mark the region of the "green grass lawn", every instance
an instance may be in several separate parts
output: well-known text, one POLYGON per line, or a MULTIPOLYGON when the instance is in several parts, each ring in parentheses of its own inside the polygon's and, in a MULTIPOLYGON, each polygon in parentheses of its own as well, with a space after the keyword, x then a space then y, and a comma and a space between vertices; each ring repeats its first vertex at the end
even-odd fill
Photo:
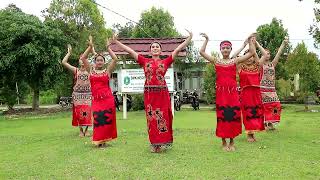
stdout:
POLYGON ((262 132, 257 135, 258 143, 248 144, 244 133, 236 139, 237 152, 223 152, 220 147, 220 140, 214 134, 216 122, 215 113, 208 110, 195 111, 187 110, 176 113, 174 120, 174 144, 172 149, 164 153, 158 154, 150 153, 144 112, 129 112, 129 120, 123 120, 120 112, 117 117, 118 139, 112 142, 110 147, 103 149, 92 148, 90 138, 78 138, 78 129, 71 127, 71 113, 60 113, 52 115, 7 117, 0 117, 0 179, 320 179, 320 113, 295 112, 304 107, 291 105, 286 107, 283 112, 282 121, 276 132, 262 132))

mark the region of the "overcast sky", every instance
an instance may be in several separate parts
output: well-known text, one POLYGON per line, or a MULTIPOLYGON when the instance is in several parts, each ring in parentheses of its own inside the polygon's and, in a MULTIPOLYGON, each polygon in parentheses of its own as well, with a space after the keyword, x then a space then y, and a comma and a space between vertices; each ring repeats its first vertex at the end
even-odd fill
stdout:
MULTIPOLYGON (((138 21, 141 13, 145 10, 147 10, 154 6, 158 8, 161 7, 169 12, 174 18, 175 25, 180 33, 187 35, 184 29, 190 29, 194 34, 195 46, 200 47, 202 43, 199 33, 204 32, 208 34, 211 40, 218 40, 216 41, 210 41, 207 50, 209 52, 213 50, 218 52, 219 48, 219 40, 223 40, 227 39, 232 41, 234 45, 234 49, 238 48, 243 42, 239 40, 244 40, 250 33, 255 31, 258 26, 262 24, 270 23, 273 17, 275 17, 282 20, 285 28, 289 30, 290 41, 294 46, 303 39, 310 50, 320 55, 319 50, 313 47, 313 38, 308 34, 308 29, 313 22, 314 17, 313 8, 315 7, 314 0, 305 0, 301 2, 298 0, 198 0, 194 1, 178 0, 95 0, 100 4, 109 8, 135 21, 138 21)), ((41 11, 49 6, 51 0, 0 0, 0 8, 5 8, 9 3, 14 3, 26 13, 33 14, 40 17, 41 11)), ((103 14, 108 27, 112 27, 114 23, 126 24, 127 20, 107 10, 100 8, 103 14)))

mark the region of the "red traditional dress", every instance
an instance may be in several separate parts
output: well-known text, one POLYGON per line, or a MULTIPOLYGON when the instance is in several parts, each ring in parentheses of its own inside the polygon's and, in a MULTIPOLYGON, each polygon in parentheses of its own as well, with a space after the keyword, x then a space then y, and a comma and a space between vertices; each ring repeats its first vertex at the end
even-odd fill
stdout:
POLYGON ((276 123, 280 122, 281 106, 280 101, 277 95, 275 87, 275 68, 272 62, 263 65, 262 71, 261 84, 260 82, 261 88, 261 93, 264 110, 265 122, 269 123, 276 123))
POLYGON ((72 98, 73 102, 73 113, 72 126, 90 126, 92 125, 91 108, 91 90, 89 78, 89 73, 85 70, 83 71, 77 68, 74 76, 74 80, 75 84, 73 88, 72 98))
POLYGON ((113 139, 117 138, 116 119, 116 113, 113 94, 112 95, 111 89, 109 85, 109 76, 106 70, 101 73, 97 73, 93 70, 90 76, 91 87, 93 100, 92 101, 92 108, 94 121, 93 126, 93 144, 97 145, 104 143, 113 139))
POLYGON ((139 54, 138 58, 138 62, 142 68, 143 67, 146 79, 144 87, 144 102, 146 115, 147 119, 147 123, 149 138, 151 145, 171 145, 173 141, 173 137, 172 124, 173 118, 170 99, 168 88, 165 79, 165 75, 168 68, 172 64, 173 60, 172 55, 163 60, 157 60, 146 58, 139 54))
POLYGON ((240 105, 239 96, 237 89, 236 72, 236 63, 226 64, 225 65, 216 63, 215 65, 216 73, 216 111, 217 119, 216 136, 223 138, 234 138, 240 134, 242 130, 240 105))
POLYGON ((248 67, 248 66, 244 64, 240 66, 240 70, 239 74, 240 78, 240 83, 241 91, 240 98, 243 121, 244 126, 247 133, 252 133, 256 131, 261 131, 265 129, 264 126, 264 117, 262 101, 260 87, 260 78, 259 65, 255 63, 252 67, 248 67))

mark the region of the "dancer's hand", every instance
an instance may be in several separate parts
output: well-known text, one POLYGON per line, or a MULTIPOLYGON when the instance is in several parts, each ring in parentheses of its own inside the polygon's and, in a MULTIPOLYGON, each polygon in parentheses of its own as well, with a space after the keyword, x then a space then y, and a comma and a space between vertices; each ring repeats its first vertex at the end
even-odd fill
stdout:
POLYGON ((105 43, 107 48, 111 45, 113 41, 113 37, 111 38, 107 38, 105 43))
POLYGON ((192 37, 193 35, 194 34, 190 31, 186 29, 185 30, 189 33, 189 37, 192 37))
POLYGON ((111 40, 112 38, 112 42, 114 42, 118 40, 118 33, 113 33, 111 40))
POLYGON ((283 41, 283 43, 288 44, 289 43, 289 39, 287 35, 283 41))
POLYGON ((208 35, 204 33, 201 33, 199 34, 207 40, 209 40, 209 39, 208 35))
POLYGON ((92 49, 93 45, 93 39, 91 35, 90 35, 88 40, 88 44, 92 49))
POLYGON ((68 53, 69 54, 73 53, 72 52, 72 48, 70 44, 67 45, 68 53))

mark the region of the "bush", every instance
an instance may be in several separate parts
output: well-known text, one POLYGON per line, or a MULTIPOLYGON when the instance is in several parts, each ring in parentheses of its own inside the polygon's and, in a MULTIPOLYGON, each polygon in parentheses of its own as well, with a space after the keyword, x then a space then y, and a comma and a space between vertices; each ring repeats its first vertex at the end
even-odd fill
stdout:
POLYGON ((306 103, 305 101, 307 97, 312 97, 316 102, 318 99, 318 98, 315 94, 315 93, 308 92, 310 93, 304 92, 297 92, 295 93, 296 97, 296 101, 300 104, 302 104, 306 103))
POLYGON ((133 106, 132 107, 133 111, 143 110, 144 108, 144 98, 142 94, 135 94, 131 96, 133 97, 132 98, 133 106))
MULTIPOLYGON (((56 103, 57 99, 57 96, 54 90, 49 90, 45 91, 40 91, 39 103, 42 104, 56 104, 57 102, 56 103)), ((31 92, 27 97, 27 102, 28 104, 32 104, 33 96, 33 95, 31 92)))
POLYGON ((280 100, 284 100, 289 98, 287 97, 290 97, 290 93, 292 88, 291 89, 291 84, 290 80, 287 80, 281 79, 276 81, 277 94, 280 100))

